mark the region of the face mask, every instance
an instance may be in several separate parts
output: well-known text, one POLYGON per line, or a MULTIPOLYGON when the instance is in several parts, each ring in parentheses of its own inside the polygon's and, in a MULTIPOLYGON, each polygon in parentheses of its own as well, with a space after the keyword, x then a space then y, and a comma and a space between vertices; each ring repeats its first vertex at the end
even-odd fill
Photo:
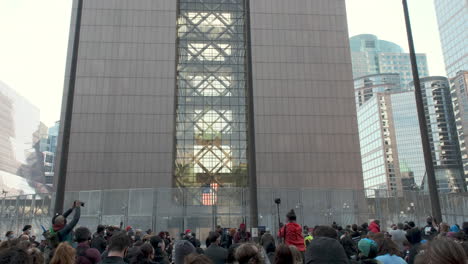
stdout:
POLYGON ((28 234, 28 236, 31 232, 31 230, 27 230, 26 229, 25 234, 28 234))
POLYGON ((12 234, 8 235, 9 240, 10 239, 13 239, 15 237, 13 236, 15 235, 12 234))

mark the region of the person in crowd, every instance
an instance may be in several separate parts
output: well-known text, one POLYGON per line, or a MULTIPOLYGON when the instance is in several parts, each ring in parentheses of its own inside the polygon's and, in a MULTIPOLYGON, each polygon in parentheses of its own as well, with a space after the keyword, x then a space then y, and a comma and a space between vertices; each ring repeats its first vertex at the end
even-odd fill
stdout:
POLYGON ((308 228, 308 230, 304 238, 304 243, 305 247, 307 247, 313 239, 313 230, 312 228, 308 228))
POLYGON ((179 240, 174 244, 174 248, 172 256, 173 263, 178 264, 183 264, 186 257, 187 256, 191 254, 196 252, 196 250, 192 243, 186 240, 179 240))
POLYGON ((358 254, 357 244, 353 241, 350 234, 348 233, 346 233, 340 237, 339 241, 340 243, 343 247, 349 259, 355 259, 358 254))
POLYGON ((349 262, 348 258, 343 248, 336 238, 336 232, 333 228, 329 227, 331 229, 335 232, 335 238, 327 237, 321 235, 325 234, 329 235, 332 233, 324 228, 318 227, 314 232, 314 238, 309 245, 306 250, 305 255, 305 264, 324 264, 328 263, 341 264, 348 264, 349 262))
POLYGON ((304 238, 302 235, 302 228, 299 224, 295 223, 297 218, 294 210, 290 210, 286 216, 287 220, 287 222, 278 232, 278 237, 284 238, 283 242, 284 241, 286 245, 291 245, 296 246, 299 251, 303 253, 305 250, 304 238))
POLYGON ((25 250, 15 247, 11 247, 0 251, 0 263, 5 264, 32 264, 32 258, 25 250))
POLYGON ((232 244, 231 240, 230 242, 226 233, 223 228, 219 225, 216 227, 216 231, 220 236, 220 246, 227 249, 232 244))
POLYGON ((362 235, 360 231, 359 233, 359 229, 357 224, 353 224, 351 227, 351 233, 350 233, 352 240, 356 243, 358 243, 360 240, 362 235))
POLYGON ((236 249, 235 254, 235 258, 238 264, 262 264, 264 263, 264 259, 261 253, 261 252, 260 248, 256 245, 252 243, 243 243, 236 249))
POLYGON ((293 264, 294 262, 294 257, 291 251, 290 247, 284 244, 280 244, 276 250, 275 259, 274 257, 274 262, 271 263, 273 264, 293 264))
POLYGON ((410 249, 406 252, 406 256, 405 258, 408 264, 414 264, 415 259, 416 255, 420 252, 421 248, 422 235, 420 230, 417 228, 413 228, 409 230, 408 229, 406 236, 407 239, 410 245, 410 249))
POLYGON ((131 240, 125 232, 117 232, 112 234, 112 236, 109 241, 108 249, 108 253, 106 257, 101 261, 101 264, 127 264, 124 260, 125 257, 131 244, 131 240))
POLYGON ((37 248, 32 248, 27 251, 27 252, 31 257, 32 261, 32 264, 44 264, 45 262, 45 260, 42 252, 37 248))
POLYGON ((440 222, 439 229, 439 235, 437 236, 446 236, 450 231, 450 227, 447 223, 443 222, 441 224, 440 222))
POLYGON ((276 248, 275 244, 269 244, 267 248, 265 250, 266 256, 270 262, 272 264, 276 261, 273 260, 275 260, 276 248))
POLYGON ((337 240, 338 238, 337 231, 331 227, 329 226, 318 226, 314 229, 313 233, 314 239, 318 237, 326 237, 331 238, 337 240))
POLYGON ((266 251, 267 247, 271 244, 275 244, 275 240, 273 236, 272 236, 269 228, 266 228, 265 232, 260 239, 260 244, 266 251))
POLYGON ((153 261, 154 255, 154 249, 150 244, 146 243, 145 243, 141 245, 137 251, 136 255, 131 258, 130 263, 131 264, 154 264, 158 263, 153 261))
POLYGON ((374 259, 377 257, 378 250, 378 246, 376 242, 370 239, 366 238, 359 240, 358 246, 359 252, 360 252, 358 257, 359 261, 358 263, 363 264, 382 264, 382 262, 378 260, 374 259))
POLYGON ((75 230, 75 239, 78 244, 76 248, 76 252, 77 258, 76 264, 98 264, 101 260, 101 253, 96 249, 90 247, 91 237, 91 233, 89 229, 85 227, 80 227, 75 230))
POLYGON ((425 240, 432 240, 437 234, 437 230, 434 226, 433 222, 433 218, 429 216, 426 220, 426 225, 427 226, 423 227, 422 234, 422 238, 425 240))
POLYGON ((212 232, 209 237, 210 245, 205 251, 205 255, 210 259, 211 259, 214 264, 223 264, 226 262, 228 255, 228 251, 224 248, 220 246, 221 244, 221 235, 217 232, 212 232))
POLYGON ((150 244, 153 246, 154 250, 154 254, 153 261, 162 264, 170 264, 169 259, 165 250, 166 249, 165 244, 165 242, 161 237, 157 236, 152 236, 150 239, 150 244))
POLYGON ((236 233, 234 237, 234 243, 243 243, 251 241, 251 236, 250 232, 247 231, 246 226, 244 223, 241 223, 239 227, 239 229, 236 233))
POLYGON ((76 254, 76 250, 72 247, 71 247, 69 243, 65 242, 61 242, 57 247, 54 252, 54 254, 51 260, 50 259, 50 264, 74 264, 75 262, 76 254))
POLYGON ((113 226, 107 226, 106 231, 105 240, 106 238, 107 243, 109 243, 110 239, 115 231, 115 227, 113 226))
POLYGON ((394 230, 389 231, 389 233, 391 236, 391 238, 395 243, 398 247, 398 249, 400 252, 404 252, 405 247, 404 244, 407 240, 406 237, 406 232, 402 229, 404 229, 404 225, 403 223, 399 223, 396 225, 396 229, 394 230))
POLYGON ((194 253, 189 255, 185 258, 185 260, 184 264, 213 264, 213 263, 207 256, 194 253))
POLYGON ((14 232, 12 231, 7 231, 5 235, 5 241, 9 241, 13 239, 14 239, 14 232))
POLYGON ((361 227, 362 231, 361 229, 361 234, 365 236, 369 231, 369 227, 367 222, 366 222, 362 224, 361 227))
POLYGON ((384 264, 407 264, 407 263, 404 259, 399 256, 401 254, 398 249, 397 245, 390 239, 386 238, 379 243, 379 250, 376 259, 380 261, 384 264))
POLYGON ((303 264, 303 255, 295 246, 291 245, 289 247, 291 251, 293 258, 293 264, 303 264))
POLYGON ((102 225, 98 225, 96 232, 93 236, 92 240, 91 241, 91 247, 96 249, 102 254, 105 250, 107 246, 107 241, 105 238, 105 227, 102 225))
POLYGON ((430 264, 434 263, 453 264, 464 264, 468 263, 468 257, 465 252, 461 245, 449 239, 443 237, 435 239, 424 246, 424 250, 421 251, 416 258, 415 264, 430 264))
POLYGON ((20 237, 24 237, 23 236, 28 238, 29 241, 31 235, 32 227, 31 225, 25 225, 22 230, 22 235, 20 235, 20 237))
POLYGON ((58 242, 65 242, 72 243, 72 231, 78 222, 80 218, 80 212, 81 201, 75 201, 72 206, 73 207, 69 209, 62 215, 55 215, 52 220, 52 224, 53 224, 52 228, 53 232, 57 234, 58 242), (71 222, 67 224, 67 217, 73 212, 75 213, 71 222))
POLYGON ((372 222, 371 223, 368 228, 370 232, 376 233, 380 233, 380 222, 379 220, 375 220, 372 222))

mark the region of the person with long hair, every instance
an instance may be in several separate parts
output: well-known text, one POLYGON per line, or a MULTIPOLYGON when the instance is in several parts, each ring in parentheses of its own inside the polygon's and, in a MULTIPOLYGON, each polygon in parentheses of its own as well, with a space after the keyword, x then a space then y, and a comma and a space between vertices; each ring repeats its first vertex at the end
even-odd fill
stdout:
POLYGON ((415 264, 434 264, 438 263, 449 264, 464 264, 468 263, 468 257, 465 252, 462 246, 450 239, 441 237, 434 240, 425 245, 416 258, 415 264))
POLYGON ((140 246, 136 255, 131 259, 130 263, 133 264, 153 264, 158 263, 153 261, 155 251, 152 245, 148 243, 144 243, 144 244, 140 246))
POLYGON ((75 262, 76 254, 76 250, 72 247, 66 242, 61 242, 55 250, 54 255, 51 260, 49 264, 74 264, 75 262))
POLYGON ((404 259, 400 257, 400 252, 396 243, 394 242, 389 238, 386 238, 377 243, 379 244, 379 248, 378 255, 375 259, 380 261, 384 264, 407 264, 407 263, 404 259))
POLYGON ((284 244, 282 244, 277 247, 277 248, 274 260, 274 264, 290 264, 295 263, 294 261, 294 257, 291 251, 291 248, 288 246, 284 244))

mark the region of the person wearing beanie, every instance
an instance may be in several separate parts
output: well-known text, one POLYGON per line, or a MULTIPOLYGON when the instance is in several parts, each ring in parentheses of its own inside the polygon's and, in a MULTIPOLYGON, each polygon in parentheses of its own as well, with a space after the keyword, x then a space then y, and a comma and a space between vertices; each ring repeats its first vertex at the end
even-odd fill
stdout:
POLYGON ((378 246, 376 242, 370 239, 366 238, 363 239, 358 242, 358 248, 360 252, 359 259, 360 257, 360 263, 365 264, 382 264, 382 262, 378 260, 374 260, 377 255, 378 251, 378 246))
POLYGON ((297 218, 294 210, 290 210, 286 216, 287 220, 287 222, 278 232, 278 237, 283 239, 286 245, 292 245, 296 247, 299 251, 303 253, 305 250, 304 238, 302 234, 302 228, 299 224, 295 223, 297 218))
POLYGON ((191 254, 196 252, 195 247, 189 241, 185 240, 180 240, 175 243, 173 251, 173 263, 178 264, 184 264, 185 257, 191 254))

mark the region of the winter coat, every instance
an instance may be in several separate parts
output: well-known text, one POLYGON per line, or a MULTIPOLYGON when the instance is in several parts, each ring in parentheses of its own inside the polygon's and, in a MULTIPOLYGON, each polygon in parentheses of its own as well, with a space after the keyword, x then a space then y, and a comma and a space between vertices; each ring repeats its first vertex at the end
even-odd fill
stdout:
POLYGON ((372 222, 369 226, 369 231, 375 233, 380 233, 380 228, 378 224, 374 222, 372 222))
POLYGON ((101 257, 100 252, 96 249, 94 248, 90 248, 88 244, 86 243, 81 243, 77 246, 76 250, 77 256, 76 260, 76 264, 96 264, 100 262, 101 261, 101 257))
POLYGON ((293 245, 296 246, 299 251, 304 252, 305 250, 304 238, 302 234, 302 227, 298 224, 294 222, 289 222, 279 230, 278 235, 280 238, 284 238, 285 240, 285 244, 289 245, 293 245))
POLYGON ((228 251, 224 248, 214 244, 212 244, 206 249, 204 254, 213 261, 214 264, 223 264, 226 262, 228 255, 228 251))
POLYGON ((103 235, 97 234, 96 234, 91 241, 91 247, 96 249, 102 254, 105 250, 107 246, 107 242, 103 235))

